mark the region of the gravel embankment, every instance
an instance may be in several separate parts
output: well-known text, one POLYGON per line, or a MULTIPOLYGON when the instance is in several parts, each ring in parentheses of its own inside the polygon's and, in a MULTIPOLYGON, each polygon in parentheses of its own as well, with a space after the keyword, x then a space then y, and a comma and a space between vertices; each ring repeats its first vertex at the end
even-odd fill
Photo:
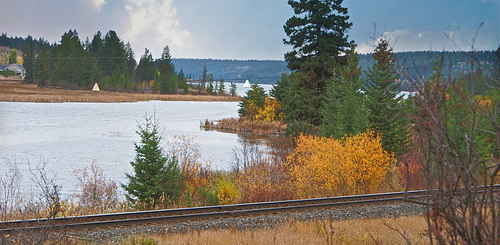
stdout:
POLYGON ((287 222, 292 220, 305 221, 316 219, 331 219, 336 220, 357 219, 364 218, 377 218, 384 217, 388 218, 423 214, 424 210, 422 206, 411 204, 392 204, 388 205, 364 206, 339 209, 322 210, 292 213, 286 213, 271 215, 244 217, 188 222, 168 223, 160 225, 148 225, 118 228, 102 229, 73 233, 70 235, 87 240, 106 242, 117 242, 135 234, 154 234, 177 233, 202 230, 217 229, 233 229, 244 230, 264 228, 270 228, 287 222))

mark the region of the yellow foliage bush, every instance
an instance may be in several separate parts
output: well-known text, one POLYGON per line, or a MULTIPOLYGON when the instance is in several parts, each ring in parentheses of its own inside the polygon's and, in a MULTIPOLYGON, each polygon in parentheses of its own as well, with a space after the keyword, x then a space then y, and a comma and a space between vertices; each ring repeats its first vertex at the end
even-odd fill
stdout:
POLYGON ((256 109, 256 113, 253 118, 255 120, 260 120, 269 122, 274 121, 279 121, 283 120, 284 116, 284 113, 280 112, 281 110, 281 106, 277 100, 277 99, 269 97, 267 97, 265 101, 264 108, 258 108, 256 109))
POLYGON ((230 176, 222 176, 216 179, 216 181, 218 189, 218 195, 220 202, 220 204, 225 205, 233 204, 238 203, 240 202, 242 194, 240 189, 236 186, 236 182, 234 176, 228 175, 230 176))
POLYGON ((298 196, 303 198, 360 194, 372 192, 376 190, 387 174, 390 166, 396 159, 384 150, 383 150, 380 137, 375 137, 373 132, 367 132, 354 136, 348 137, 338 140, 331 138, 302 135, 297 138, 295 151, 289 155, 287 162, 292 178, 293 183, 297 191, 298 196))

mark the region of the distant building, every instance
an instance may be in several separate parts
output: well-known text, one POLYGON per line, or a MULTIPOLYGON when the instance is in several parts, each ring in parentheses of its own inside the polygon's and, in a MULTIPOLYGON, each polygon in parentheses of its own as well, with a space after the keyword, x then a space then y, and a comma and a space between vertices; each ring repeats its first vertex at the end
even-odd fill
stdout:
POLYGON ((18 75, 24 78, 25 69, 22 65, 16 64, 8 64, 4 65, 0 65, 0 71, 12 71, 16 73, 18 75))

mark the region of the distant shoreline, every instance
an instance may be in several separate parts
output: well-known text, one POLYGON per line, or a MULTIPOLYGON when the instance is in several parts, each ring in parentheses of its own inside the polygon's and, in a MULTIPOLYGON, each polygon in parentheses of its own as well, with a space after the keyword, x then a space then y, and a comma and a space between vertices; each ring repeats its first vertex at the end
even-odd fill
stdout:
POLYGON ((45 103, 60 103, 69 102, 92 103, 110 103, 133 102, 158 100, 159 101, 207 101, 231 102, 240 101, 242 97, 221 96, 199 95, 162 94, 133 93, 121 92, 113 92, 105 91, 95 92, 84 90, 73 90, 54 88, 39 88, 34 84, 22 84, 22 79, 10 78, 6 78, 0 75, 0 102, 22 102, 45 103))

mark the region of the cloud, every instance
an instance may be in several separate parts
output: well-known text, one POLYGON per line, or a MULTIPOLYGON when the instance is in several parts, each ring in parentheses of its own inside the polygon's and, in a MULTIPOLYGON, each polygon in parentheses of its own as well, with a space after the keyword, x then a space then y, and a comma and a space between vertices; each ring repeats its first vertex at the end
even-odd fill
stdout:
POLYGON ((127 0, 125 7, 128 17, 128 24, 125 28, 124 38, 129 40, 137 53, 143 54, 144 48, 148 48, 154 57, 159 57, 164 47, 168 45, 172 53, 178 54, 191 48, 192 37, 190 32, 181 28, 180 22, 177 18, 177 10, 173 6, 173 0, 127 0))
POLYGON ((83 0, 93 8, 98 11, 100 11, 102 6, 107 3, 106 2, 105 0, 83 0))

